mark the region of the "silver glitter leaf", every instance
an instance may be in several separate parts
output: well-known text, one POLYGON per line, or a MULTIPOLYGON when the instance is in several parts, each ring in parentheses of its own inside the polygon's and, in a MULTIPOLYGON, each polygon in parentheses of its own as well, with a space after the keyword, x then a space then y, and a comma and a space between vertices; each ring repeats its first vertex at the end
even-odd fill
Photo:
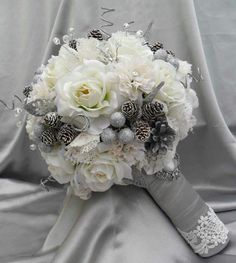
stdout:
POLYGON ((156 96, 159 91, 163 86, 165 82, 163 80, 158 86, 154 88, 154 89, 150 94, 145 97, 145 99, 143 99, 143 103, 145 104, 153 101, 153 100, 156 96))
POLYGON ((43 116, 49 112, 52 112, 56 110, 56 107, 52 101, 44 99, 37 99, 35 100, 30 102, 24 105, 24 109, 30 114, 36 116, 43 116))

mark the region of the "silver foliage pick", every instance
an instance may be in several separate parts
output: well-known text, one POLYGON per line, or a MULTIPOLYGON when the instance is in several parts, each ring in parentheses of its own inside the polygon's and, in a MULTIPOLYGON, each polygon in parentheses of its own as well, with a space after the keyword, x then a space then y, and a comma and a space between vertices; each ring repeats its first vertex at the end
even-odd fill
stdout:
POLYGON ((82 114, 78 114, 74 116, 73 117, 63 116, 61 120, 63 122, 72 125, 75 130, 80 132, 88 130, 90 126, 90 119, 86 116, 82 114))
POLYGON ((79 131, 79 132, 88 130, 90 126, 90 121, 88 117, 84 115, 80 114, 76 115, 72 120, 72 125, 73 125, 75 130, 79 131))
POLYGON ((100 30, 108 36, 109 39, 111 36, 111 34, 110 34, 101 28, 108 27, 110 27, 114 25, 114 23, 113 22, 108 20, 104 18, 104 15, 110 12, 114 12, 116 10, 113 8, 109 8, 101 7, 101 8, 103 11, 100 18, 101 21, 107 23, 100 26, 100 30))
POLYGON ((143 104, 145 104, 153 101, 153 100, 156 96, 159 91, 163 86, 164 85, 164 81, 163 81, 156 87, 155 87, 153 91, 143 99, 143 104))
POLYGON ((11 106, 9 106, 6 102, 1 99, 0 98, 0 102, 3 106, 4 104, 5 109, 11 111, 15 109, 16 107, 16 100, 18 100, 21 104, 23 103, 21 98, 17 95, 14 95, 12 100, 11 102, 11 106))
POLYGON ((51 100, 41 99, 37 99, 35 100, 25 104, 24 107, 25 110, 30 114, 36 116, 44 116, 46 113, 55 111, 56 110, 56 106, 54 104, 51 100))
POLYGON ((42 188, 48 192, 49 192, 49 186, 48 188, 47 183, 52 182, 56 182, 56 181, 51 175, 46 178, 42 178, 40 181, 40 184, 42 188))

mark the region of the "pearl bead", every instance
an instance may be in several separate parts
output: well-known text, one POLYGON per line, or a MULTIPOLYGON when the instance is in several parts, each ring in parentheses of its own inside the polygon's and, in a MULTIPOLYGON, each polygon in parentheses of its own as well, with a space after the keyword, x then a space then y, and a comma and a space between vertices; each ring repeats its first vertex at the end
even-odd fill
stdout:
POLYGON ((73 33, 74 32, 74 28, 72 27, 71 26, 68 30, 69 33, 73 33))
POLYGON ((138 77, 139 74, 137 73, 139 72, 133 71, 132 73, 133 77, 138 77))
POLYGON ((18 107, 16 108, 15 108, 14 112, 15 110, 15 117, 19 117, 22 112, 22 109, 18 107))
POLYGON ((130 27, 129 23, 124 23, 123 25, 124 29, 128 29, 130 27))
POLYGON ((31 144, 30 146, 30 150, 35 151, 37 147, 36 146, 35 144, 31 144))
POLYGON ((22 125, 23 124, 22 121, 18 121, 16 124, 16 125, 19 129, 22 125))
POLYGON ((69 36, 68 35, 64 35, 63 37, 63 41, 64 43, 68 43, 69 41, 69 36))
POLYGON ((60 45, 60 39, 58 37, 54 37, 53 39, 53 43, 56 45, 60 45))
POLYGON ((142 36, 143 38, 144 32, 142 30, 138 30, 136 33, 136 36, 141 38, 142 36))

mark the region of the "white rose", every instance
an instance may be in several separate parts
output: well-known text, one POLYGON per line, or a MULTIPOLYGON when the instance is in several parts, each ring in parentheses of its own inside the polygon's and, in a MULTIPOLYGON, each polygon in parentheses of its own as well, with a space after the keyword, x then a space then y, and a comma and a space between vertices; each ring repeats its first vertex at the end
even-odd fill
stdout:
MULTIPOLYGON (((94 132, 97 127, 103 129, 109 125, 109 122, 105 120, 110 116, 110 114, 116 110, 119 104, 119 98, 117 92, 117 79, 113 72, 107 72, 107 66, 98 61, 90 60, 84 62, 84 64, 78 67, 71 73, 62 79, 58 80, 56 88, 56 101, 58 113, 63 116, 71 117, 78 114, 83 114, 95 120, 91 120, 91 129, 94 128, 94 132)), ((101 130, 97 131, 101 133, 101 130)))
POLYGON ((41 152, 41 154, 45 160, 48 165, 48 169, 51 174, 55 180, 56 180, 60 183, 63 184, 67 183, 71 181, 74 175, 75 169, 71 162, 68 161, 64 159, 64 150, 60 147, 54 149, 49 153, 41 152))
POLYGON ((71 182, 71 186, 74 194, 84 200, 88 200, 91 196, 92 192, 89 188, 84 187, 82 184, 78 183, 77 179, 75 176, 71 182))
POLYGON ((85 188, 87 187, 94 191, 102 192, 107 190, 114 184, 123 184, 122 179, 127 178, 132 179, 131 170, 130 166, 126 163, 115 158, 111 154, 104 152, 98 154, 96 158, 95 157, 91 163, 83 163, 77 166, 76 171, 76 178, 77 182, 82 184, 85 188))
POLYGON ((112 35, 107 42, 108 47, 113 55, 113 57, 118 57, 116 58, 121 59, 124 57, 130 56, 135 57, 142 59, 142 58, 152 60, 153 58, 153 53, 150 49, 150 48, 145 45, 143 45, 144 39, 135 36, 125 32, 118 31, 118 32, 112 34, 112 35))

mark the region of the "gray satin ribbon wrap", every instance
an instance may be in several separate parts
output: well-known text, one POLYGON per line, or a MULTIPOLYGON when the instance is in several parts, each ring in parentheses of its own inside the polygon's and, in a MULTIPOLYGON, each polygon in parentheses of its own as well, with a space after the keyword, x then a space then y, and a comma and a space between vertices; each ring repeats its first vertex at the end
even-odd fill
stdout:
POLYGON ((134 180, 125 180, 126 183, 133 184, 137 186, 146 188, 147 190, 158 205, 166 214, 183 237, 196 253, 203 257, 209 257, 218 253, 225 248, 229 241, 229 236, 228 231, 224 225, 216 215, 212 208, 208 206, 196 191, 192 187, 182 174, 180 173, 178 177, 172 180, 164 179, 156 175, 147 175, 133 168, 133 174, 134 180))

